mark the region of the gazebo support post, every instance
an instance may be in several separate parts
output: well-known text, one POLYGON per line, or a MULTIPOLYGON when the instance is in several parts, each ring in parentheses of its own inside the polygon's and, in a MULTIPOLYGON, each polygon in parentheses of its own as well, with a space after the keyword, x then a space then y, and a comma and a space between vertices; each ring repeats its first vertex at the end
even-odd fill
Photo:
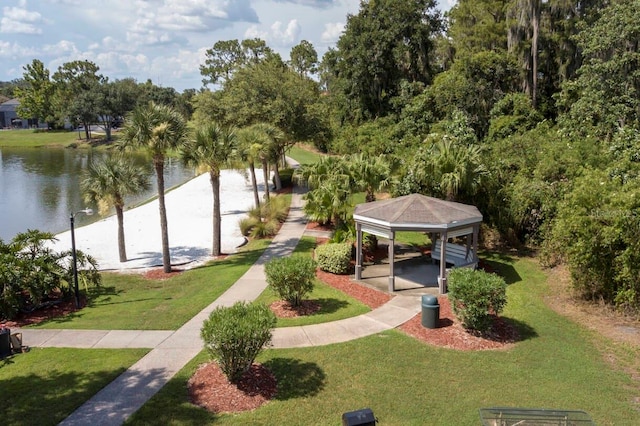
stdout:
POLYGON ((355 277, 356 280, 362 280, 362 227, 360 223, 356 223, 356 232, 357 236, 356 247, 356 256, 355 277))
POLYGON ((439 291, 440 294, 445 294, 447 291, 446 263, 446 251, 447 233, 445 232, 441 234, 441 252, 440 267, 440 271, 438 279, 439 291))
POLYGON ((388 289, 390 293, 395 292, 395 287, 394 258, 394 244, 395 232, 391 232, 389 245, 388 250, 388 255, 390 264, 389 269, 389 280, 388 289))
MULTIPOLYGON (((479 229, 479 225, 474 225, 473 227, 472 246, 473 246, 474 260, 479 260, 478 255, 478 247, 479 229)), ((478 266, 477 264, 476 267, 478 266)))

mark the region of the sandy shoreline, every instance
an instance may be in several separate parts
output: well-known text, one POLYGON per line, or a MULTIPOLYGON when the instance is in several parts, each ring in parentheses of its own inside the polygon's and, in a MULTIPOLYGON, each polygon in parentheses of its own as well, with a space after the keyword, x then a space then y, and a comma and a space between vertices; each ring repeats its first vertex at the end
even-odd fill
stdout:
MULTIPOLYGON (((125 212, 124 217, 125 238, 128 261, 124 263, 119 263, 117 241, 117 219, 114 215, 94 223, 75 229, 76 248, 92 256, 98 261, 100 270, 143 272, 153 267, 162 266, 162 251, 158 199, 125 212)), ((169 242, 172 265, 184 268, 193 267, 211 260, 213 197, 208 175, 205 173, 167 193, 165 197, 169 237, 169 242)), ((224 170, 221 174, 220 196, 222 220, 222 229, 221 236, 223 253, 233 253, 246 241, 240 232, 238 222, 253 205, 253 193, 249 181, 236 171, 224 170)), ((71 246, 70 230, 56 235, 57 241, 52 248, 57 251, 69 250, 71 246)), ((263 190, 263 180, 258 180, 261 195, 263 190)))

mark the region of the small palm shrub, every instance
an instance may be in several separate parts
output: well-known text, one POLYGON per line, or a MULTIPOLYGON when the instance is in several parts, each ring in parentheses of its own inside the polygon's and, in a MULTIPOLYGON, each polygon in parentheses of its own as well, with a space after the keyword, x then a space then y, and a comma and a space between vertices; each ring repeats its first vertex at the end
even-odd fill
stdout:
POLYGON ((222 371, 231 383, 237 383, 245 372, 249 369, 264 346, 270 342, 272 337, 272 330, 276 324, 276 316, 265 304, 238 302, 230 307, 217 307, 204 322, 201 331, 201 337, 204 341, 205 347, 212 359, 216 360, 222 371))
POLYGON ((450 271, 448 278, 448 295, 453 311, 465 328, 481 332, 485 332, 491 327, 492 315, 497 315, 501 313, 506 303, 506 283, 502 277, 479 270, 475 271, 467 268, 457 268, 450 271))
POLYGON ((283 300, 287 302, 292 306, 299 306, 305 296, 313 290, 316 266, 316 262, 308 256, 292 256, 291 257, 277 258, 270 261, 265 265, 265 270, 266 278, 270 288, 283 300))
POLYGON ((259 207, 255 207, 249 210, 246 217, 239 220, 239 225, 241 233, 245 236, 249 236, 253 238, 265 238, 270 237, 276 234, 279 228, 280 223, 284 222, 288 214, 289 206, 285 197, 275 196, 270 198, 268 202, 264 203, 259 207))
POLYGON ((352 243, 328 243, 318 246, 315 250, 315 259, 318 265, 321 270, 335 274, 347 274, 349 271, 352 252, 352 243))

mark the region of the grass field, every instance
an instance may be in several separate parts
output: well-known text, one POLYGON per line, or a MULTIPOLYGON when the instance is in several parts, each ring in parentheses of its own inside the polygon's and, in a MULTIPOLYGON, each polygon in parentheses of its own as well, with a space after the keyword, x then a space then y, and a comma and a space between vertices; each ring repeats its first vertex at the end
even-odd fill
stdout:
POLYGON ((76 144, 83 141, 78 141, 78 133, 73 131, 51 131, 17 130, 9 130, 5 131, 0 131, 0 147, 38 147, 49 146, 58 147, 62 146, 65 147, 72 144, 76 144))
POLYGON ((304 146, 295 145, 290 148, 287 154, 290 157, 296 160, 301 164, 309 164, 317 162, 323 154, 318 153, 310 149, 304 147, 304 146))
POLYGON ((0 385, 1 393, 0 423, 4 425, 37 426, 56 425, 82 404, 138 360, 146 353, 147 349, 128 349, 108 350, 104 349, 32 348, 29 352, 16 355, 4 361, 0 360, 0 385))
POLYGON ((188 271, 167 280, 149 280, 135 274, 103 274, 103 287, 89 290, 89 307, 63 318, 54 319, 36 326, 40 328, 94 329, 111 329, 172 330, 178 328, 211 303, 232 285, 258 258, 269 244, 270 240, 254 240, 238 253, 228 257, 188 271))
POLYGON ((394 330, 342 344, 311 348, 266 350, 259 358, 277 377, 279 390, 275 399, 255 411, 232 415, 215 415, 189 404, 185 384, 199 364, 208 361, 204 353, 190 363, 130 420, 127 424, 152 424, 193 425, 197 424, 338 425, 343 412, 370 407, 383 425, 480 425, 478 410, 483 407, 503 406, 586 410, 599 425, 640 425, 640 413, 633 401, 640 389, 628 374, 611 367, 600 348, 605 348, 609 356, 637 358, 637 350, 613 344, 554 313, 542 301, 547 285, 547 277, 532 259, 493 256, 490 263, 509 281, 507 306, 503 316, 519 328, 522 339, 509 350, 464 352, 430 346, 394 330))

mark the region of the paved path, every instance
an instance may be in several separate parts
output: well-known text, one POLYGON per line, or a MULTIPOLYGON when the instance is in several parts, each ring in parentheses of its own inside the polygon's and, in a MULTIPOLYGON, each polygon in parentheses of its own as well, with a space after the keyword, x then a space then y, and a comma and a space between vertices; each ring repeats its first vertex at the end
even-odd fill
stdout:
MULTIPOLYGON (((204 348, 200 336, 200 329, 203 322, 217 306, 232 306, 236 301, 252 301, 260 295, 267 285, 264 275, 264 264, 271 259, 290 255, 305 231, 306 221, 303 214, 301 193, 294 192, 289 216, 276 237, 255 264, 228 290, 211 304, 176 331, 104 330, 58 330, 22 329, 24 344, 33 347, 118 348, 152 348, 150 352, 71 414, 61 425, 120 425, 158 391, 182 368, 204 348)), ((364 315, 333 322, 308 326, 280 328, 274 330, 272 344, 277 348, 313 346, 344 342, 394 328, 412 318, 420 309, 419 297, 396 296, 383 306, 364 315)))

